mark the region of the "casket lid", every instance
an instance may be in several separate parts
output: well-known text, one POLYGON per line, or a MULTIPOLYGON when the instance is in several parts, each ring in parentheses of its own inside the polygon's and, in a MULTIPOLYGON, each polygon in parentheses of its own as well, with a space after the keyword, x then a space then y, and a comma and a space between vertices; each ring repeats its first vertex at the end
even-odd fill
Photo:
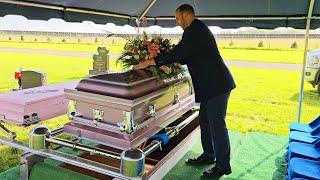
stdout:
POLYGON ((147 71, 141 70, 135 70, 131 71, 117 73, 113 73, 100 75, 87 78, 80 81, 76 88, 79 91, 87 92, 97 94, 104 95, 132 100, 143 96, 147 94, 165 87, 169 85, 169 84, 165 82, 161 79, 157 77, 153 77, 151 73, 147 71))

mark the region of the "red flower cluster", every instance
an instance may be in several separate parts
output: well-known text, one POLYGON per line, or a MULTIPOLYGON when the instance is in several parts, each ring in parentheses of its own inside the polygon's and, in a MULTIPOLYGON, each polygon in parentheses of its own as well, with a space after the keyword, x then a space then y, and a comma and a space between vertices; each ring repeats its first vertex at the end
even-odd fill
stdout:
POLYGON ((16 80, 20 80, 21 78, 21 72, 15 72, 14 77, 16 80))

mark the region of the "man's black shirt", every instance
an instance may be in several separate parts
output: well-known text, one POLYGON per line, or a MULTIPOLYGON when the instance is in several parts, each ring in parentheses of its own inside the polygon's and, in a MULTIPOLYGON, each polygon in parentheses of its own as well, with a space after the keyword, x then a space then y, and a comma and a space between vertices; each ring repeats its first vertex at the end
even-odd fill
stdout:
POLYGON ((196 102, 203 102, 211 98, 222 94, 230 91, 236 87, 235 83, 231 74, 227 67, 224 63, 222 58, 219 52, 215 39, 213 35, 209 29, 202 21, 195 19, 184 31, 181 41, 169 52, 160 54, 155 58, 155 62, 158 67, 175 62, 178 62, 182 64, 186 64, 190 73, 195 91, 195 98, 196 102))

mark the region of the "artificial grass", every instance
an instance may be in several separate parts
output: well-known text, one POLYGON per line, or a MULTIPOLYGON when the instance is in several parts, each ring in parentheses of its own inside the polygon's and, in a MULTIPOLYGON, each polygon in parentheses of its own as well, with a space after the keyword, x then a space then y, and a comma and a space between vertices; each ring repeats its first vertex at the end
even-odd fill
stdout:
MULTIPOLYGON (((280 136, 254 132, 244 134, 237 132, 230 132, 231 146, 231 163, 233 171, 231 175, 222 177, 225 179, 283 179, 285 170, 280 164, 288 141, 288 136, 280 136)), ((206 179, 201 177, 202 172, 211 167, 209 166, 189 166, 185 164, 185 159, 191 157, 200 155, 202 151, 200 140, 193 146, 193 147, 169 172, 163 179, 165 180, 188 179, 206 179)), ((30 180, 39 179, 47 179, 47 178, 60 180, 61 179, 69 180, 70 179, 89 179, 91 178, 58 167, 59 164, 52 163, 52 161, 46 161, 35 166, 31 173, 30 180)), ((15 167, 0 174, 0 179, 18 179, 19 175, 19 167, 15 167)), ((68 147, 63 150, 70 154, 72 151, 68 147)))
MULTIPOLYGON (((228 176, 224 176, 223 179, 241 179, 245 180, 250 179, 258 179, 262 180, 267 179, 284 179, 285 168, 280 165, 288 140, 287 136, 279 136, 255 132, 243 134, 236 132, 230 132, 231 146, 231 164, 233 173, 228 176)), ((186 179, 208 179, 210 178, 201 177, 202 172, 213 166, 190 166, 185 164, 185 160, 191 157, 199 156, 202 152, 201 142, 199 140, 195 145, 175 166, 164 178, 165 180, 186 179)))

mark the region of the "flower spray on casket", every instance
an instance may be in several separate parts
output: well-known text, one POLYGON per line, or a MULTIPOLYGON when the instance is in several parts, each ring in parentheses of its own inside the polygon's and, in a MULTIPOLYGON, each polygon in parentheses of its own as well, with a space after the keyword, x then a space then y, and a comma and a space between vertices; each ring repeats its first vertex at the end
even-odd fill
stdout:
MULTIPOLYGON (((127 38, 127 42, 124 47, 124 51, 118 59, 116 63, 120 63, 125 67, 123 68, 129 69, 141 62, 151 59, 155 58, 159 54, 170 51, 174 46, 169 39, 165 39, 158 35, 153 35, 150 40, 148 36, 144 31, 143 34, 132 38, 127 38)), ((160 77, 161 79, 168 80, 175 78, 178 78, 184 74, 184 69, 181 64, 177 63, 173 63, 159 68, 156 66, 150 66, 145 69, 150 72, 154 77, 160 77)))

